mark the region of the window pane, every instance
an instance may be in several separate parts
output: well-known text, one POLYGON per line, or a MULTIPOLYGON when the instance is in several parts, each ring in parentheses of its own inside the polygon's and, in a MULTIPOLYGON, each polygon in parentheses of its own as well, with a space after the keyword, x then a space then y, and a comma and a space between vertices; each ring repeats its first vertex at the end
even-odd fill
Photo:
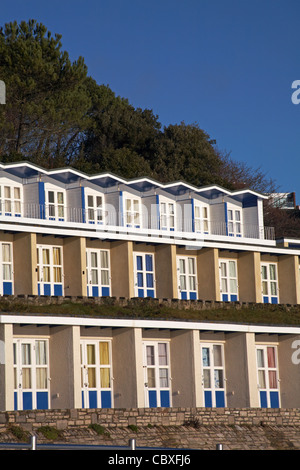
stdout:
POLYGON ((214 373, 215 388, 224 388, 223 375, 223 370, 215 370, 214 373))
POLYGON ((87 199, 88 203, 88 207, 90 208, 92 207, 93 209, 94 204, 93 200, 93 196, 89 195, 88 195, 87 199))
POLYGON ((210 370, 205 369, 203 372, 203 376, 204 388, 211 388, 210 371, 210 370))
POLYGON ((20 199, 20 188, 16 187, 14 189, 14 198, 16 199, 20 199))
POLYGON ((44 365, 47 363, 46 354, 46 342, 44 341, 37 341, 35 342, 36 356, 36 364, 39 365, 44 365))
POLYGON ((49 203, 54 203, 55 201, 54 197, 54 193, 53 191, 49 191, 48 194, 48 199, 49 203))
POLYGON ((229 261, 229 273, 230 277, 236 277, 236 265, 235 261, 229 261))
POLYGON ((100 254, 101 267, 104 268, 108 268, 108 252, 106 251, 101 251, 100 254))
POLYGON ((257 349, 257 359, 258 367, 264 367, 264 357, 263 350, 261 349, 257 349))
POLYGON ((277 367, 276 366, 275 361, 275 349, 272 347, 268 347, 267 349, 268 367, 273 368, 277 367))
POLYGON ((168 387, 169 383, 168 376, 168 369, 159 369, 159 378, 160 386, 161 388, 165 388, 168 387))
POLYGON ((277 388, 277 384, 276 371, 269 371, 269 385, 270 389, 275 389, 277 388))
POLYGON ((108 286, 109 284, 109 275, 108 271, 106 271, 102 270, 101 273, 101 285, 104 286, 108 286))
POLYGON ((146 349, 147 361, 147 365, 153 365, 155 364, 154 353, 154 346, 147 346, 146 349))
POLYGON ((92 368, 88 368, 88 383, 90 388, 95 388, 96 386, 96 372, 94 367, 92 368))
POLYGON ((202 363, 204 367, 209 367, 210 365, 210 352, 209 348, 204 347, 203 349, 202 347, 202 363))
POLYGON ((57 203, 59 204, 63 204, 63 194, 62 192, 58 192, 57 195, 57 203))
POLYGON ((155 369, 151 368, 148 368, 147 371, 147 377, 148 387, 151 388, 155 388, 156 384, 155 377, 155 369))
POLYGON ((259 387, 263 389, 267 388, 266 387, 265 378, 265 374, 263 370, 259 370, 258 373, 258 377, 259 387))
POLYGON ((100 373, 100 382, 101 388, 110 388, 110 369, 108 368, 101 368, 100 373))
POLYGON ((87 363, 90 364, 95 364, 95 346, 91 344, 89 345, 87 345, 87 363))
POLYGON ((107 342, 100 342, 99 344, 100 362, 101 365, 109 365, 109 343, 107 342))
POLYGON ((27 368, 23 368, 22 371, 22 385, 23 389, 30 389, 31 387, 31 369, 27 368))
POLYGON ((222 352, 221 345, 213 345, 214 364, 214 366, 218 367, 222 366, 222 352))
POLYGON ((165 343, 160 343, 159 342, 158 347, 159 365, 167 365, 167 344, 165 343))
POLYGON ((9 186, 5 186, 4 189, 4 197, 7 198, 11 198, 11 188, 9 186))
POLYGON ((47 389, 47 369, 45 368, 38 368, 36 371, 36 383, 37 389, 47 389))
POLYGON ((61 252, 60 248, 53 248, 53 264, 56 265, 61 265, 61 252))
POLYGON ((30 344, 22 344, 21 351, 22 349, 22 365, 30 365, 31 363, 31 351, 30 344))

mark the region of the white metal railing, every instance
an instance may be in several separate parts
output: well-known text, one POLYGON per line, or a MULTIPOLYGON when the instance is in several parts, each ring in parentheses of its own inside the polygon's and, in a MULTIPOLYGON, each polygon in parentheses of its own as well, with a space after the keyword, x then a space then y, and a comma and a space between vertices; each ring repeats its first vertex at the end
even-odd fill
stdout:
POLYGON ((275 240, 275 231, 273 227, 269 227, 240 223, 236 226, 220 221, 205 220, 198 231, 199 221, 195 222, 191 217, 182 217, 180 216, 169 218, 164 215, 162 219, 155 208, 151 213, 144 213, 135 218, 128 219, 127 215, 116 210, 111 206, 108 210, 96 209, 93 211, 76 207, 53 207, 53 205, 29 203, 22 203, 20 206, 20 212, 14 212, 0 211, 0 216, 1 220, 8 220, 29 219, 51 221, 59 222, 59 224, 67 223, 76 224, 83 224, 96 230, 127 231, 134 231, 143 234, 147 234, 171 236, 184 236, 189 235, 189 238, 201 238, 215 236, 267 240, 275 240))

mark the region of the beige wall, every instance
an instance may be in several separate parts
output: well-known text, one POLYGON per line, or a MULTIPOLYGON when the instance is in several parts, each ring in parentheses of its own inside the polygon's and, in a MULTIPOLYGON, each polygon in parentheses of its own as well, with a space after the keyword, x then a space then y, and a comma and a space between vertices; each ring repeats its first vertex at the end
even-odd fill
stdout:
POLYGON ((218 249, 212 248, 206 248, 199 250, 197 259, 198 289, 198 295, 200 299, 205 300, 212 300, 219 301, 220 299, 219 269, 218 258, 218 249))

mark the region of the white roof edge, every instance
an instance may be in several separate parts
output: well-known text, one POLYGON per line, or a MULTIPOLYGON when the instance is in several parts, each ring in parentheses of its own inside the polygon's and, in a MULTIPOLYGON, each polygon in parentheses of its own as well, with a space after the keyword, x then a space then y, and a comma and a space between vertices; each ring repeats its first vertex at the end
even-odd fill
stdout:
POLYGON ((261 198, 266 199, 269 197, 265 195, 250 189, 236 190, 232 191, 215 184, 202 187, 196 187, 184 181, 180 181, 163 184, 155 180, 148 177, 142 177, 131 179, 126 179, 112 173, 108 172, 91 175, 82 172, 71 167, 52 169, 47 170, 30 162, 25 161, 5 163, 0 163, 0 168, 5 169, 24 166, 34 169, 48 176, 70 172, 89 181, 92 181, 97 178, 101 178, 110 177, 114 178, 120 182, 128 185, 143 181, 147 181, 152 183, 163 189, 167 189, 179 185, 183 185, 195 192, 203 192, 210 189, 216 189, 220 190, 226 194, 231 196, 250 193, 261 198))
POLYGON ((285 326, 250 324, 219 323, 209 322, 184 321, 180 320, 151 320, 147 319, 97 318, 72 317, 45 315, 24 315, 2 314, 0 317, 0 324, 25 324, 34 325, 67 326, 83 326, 131 328, 151 328, 155 329, 160 328, 168 329, 217 331, 222 332, 261 333, 293 334, 300 335, 300 326, 293 326, 289 325, 285 326))

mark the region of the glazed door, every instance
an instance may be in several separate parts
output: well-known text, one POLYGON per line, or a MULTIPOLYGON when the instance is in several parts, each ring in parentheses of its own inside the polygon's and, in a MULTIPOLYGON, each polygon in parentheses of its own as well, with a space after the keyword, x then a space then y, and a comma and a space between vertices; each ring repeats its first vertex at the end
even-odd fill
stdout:
POLYGON ((37 246, 37 262, 38 284, 38 294, 51 296, 52 295, 63 296, 63 277, 62 254, 62 248, 58 246, 55 247, 51 246, 37 246))
POLYGON ((202 360, 202 369, 204 400, 204 407, 225 407, 225 378, 224 355, 223 344, 203 344, 201 348, 202 360))
POLYGON ((177 259, 178 284, 178 298, 186 300, 186 299, 197 300, 197 287, 196 264, 196 258, 192 257, 181 257, 177 259))
POLYGON ((256 350, 257 354, 257 364, 258 384, 260 404, 261 408, 280 408, 279 378, 278 373, 277 348, 273 346, 265 346, 257 346, 256 350))
POLYGON ((135 297, 155 297, 155 288, 154 265, 154 255, 150 254, 136 253, 134 256, 134 262, 135 272, 134 271, 135 278, 135 297))
POLYGON ((166 342, 144 342, 144 373, 145 407, 170 407, 171 405, 170 363, 169 354, 169 344, 166 342))
POLYGON ((82 408, 112 408, 112 378, 111 355, 111 341, 93 340, 83 340, 81 343, 81 381, 82 403, 82 408))
POLYGON ((86 255, 87 271, 87 295, 95 297, 102 296, 110 296, 110 267, 109 252, 108 250, 92 249, 87 249, 86 255))
POLYGON ((13 342, 14 364, 14 404, 15 410, 45 409, 49 409, 50 391, 49 365, 48 358, 48 340, 41 339, 37 340, 31 339, 28 340, 20 339, 13 342))

